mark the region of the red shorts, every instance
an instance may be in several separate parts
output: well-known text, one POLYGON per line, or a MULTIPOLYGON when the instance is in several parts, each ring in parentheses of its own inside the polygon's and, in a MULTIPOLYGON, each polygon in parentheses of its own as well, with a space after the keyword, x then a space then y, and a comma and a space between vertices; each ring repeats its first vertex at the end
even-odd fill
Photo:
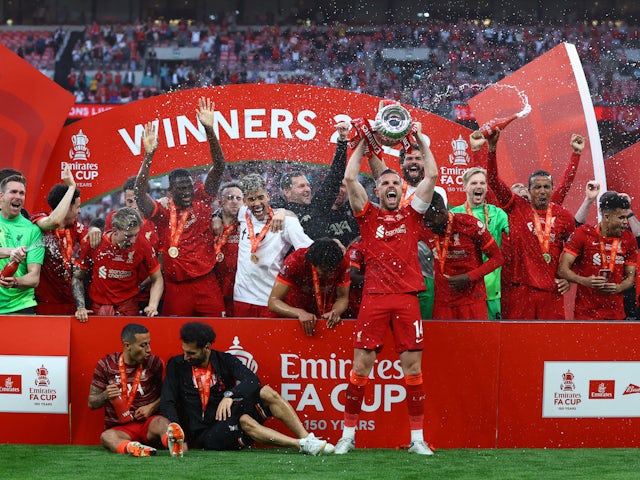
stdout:
POLYGON ((457 306, 453 306, 448 304, 439 304, 436 297, 433 308, 432 318, 439 320, 461 319, 470 320, 485 320, 488 316, 486 300, 482 300, 471 304, 457 306))
POLYGON ((156 418, 161 417, 158 415, 153 415, 147 419, 144 423, 142 422, 133 421, 125 424, 122 424, 111 427, 111 429, 120 431, 128 435, 132 441, 145 442, 145 444, 148 440, 148 431, 150 423, 156 418))
POLYGON ((387 331, 391 327, 394 337, 396 352, 401 353, 408 350, 422 350, 424 341, 423 334, 423 329, 419 302, 416 294, 408 293, 399 294, 364 294, 357 319, 354 334, 354 348, 373 350, 377 352, 381 351, 387 331))
POLYGON ((502 315, 503 319, 511 319, 515 320, 524 319, 553 320, 565 320, 564 297, 558 293, 540 290, 528 286, 518 285, 510 285, 507 290, 502 289, 502 315))
POLYGON ((271 318, 279 318, 278 315, 271 311, 268 307, 256 305, 238 301, 234 301, 233 308, 233 315, 236 317, 248 317, 271 318))
POLYGON ((224 304, 217 279, 214 274, 208 274, 197 278, 181 282, 173 282, 169 280, 165 280, 164 302, 162 310, 162 315, 167 316, 188 316, 211 317, 221 317, 224 310, 224 304))

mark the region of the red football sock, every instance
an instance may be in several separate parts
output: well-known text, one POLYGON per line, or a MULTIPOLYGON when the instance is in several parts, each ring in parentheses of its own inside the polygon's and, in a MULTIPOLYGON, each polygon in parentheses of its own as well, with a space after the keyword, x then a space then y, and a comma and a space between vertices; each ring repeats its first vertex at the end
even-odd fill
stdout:
POLYGON ((131 441, 125 440, 121 442, 120 442, 117 447, 116 449, 117 453, 128 455, 127 447, 130 442, 131 441))
POLYGON ((364 395, 365 388, 368 381, 368 377, 354 374, 356 373, 351 372, 350 379, 346 392, 345 411, 344 419, 346 427, 356 427, 364 395))
POLYGON ((405 380, 407 392, 407 401, 409 416, 410 430, 420 430, 423 428, 424 420, 424 403, 426 396, 423 387, 422 378, 422 374, 417 374, 415 375, 409 375, 405 376, 405 380))

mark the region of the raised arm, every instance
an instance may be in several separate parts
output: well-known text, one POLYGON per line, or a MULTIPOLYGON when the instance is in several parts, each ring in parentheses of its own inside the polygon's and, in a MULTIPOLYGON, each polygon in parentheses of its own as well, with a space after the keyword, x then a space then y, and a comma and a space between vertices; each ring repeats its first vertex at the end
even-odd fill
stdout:
POLYGON ((152 122, 148 122, 145 126, 144 130, 143 143, 145 152, 141 166, 135 181, 134 190, 136 202, 142 214, 147 218, 152 215, 155 207, 155 202, 147 191, 148 189, 149 175, 152 159, 158 145, 158 139, 154 128, 152 122))
MULTIPOLYGON (((487 169, 487 160, 486 155, 488 150, 482 148, 487 141, 482 133, 478 131, 478 135, 473 135, 477 132, 472 133, 469 138, 469 142, 471 150, 471 154, 470 156, 471 160, 470 167, 478 167, 487 169)), ((486 203, 495 205, 499 205, 497 198, 490 186, 488 187, 485 199, 486 203)))
MULTIPOLYGON (((509 187, 500 179, 498 171, 496 152, 497 148, 497 143, 499 138, 500 132, 496 132, 488 138, 487 174, 489 186, 493 191, 500 206, 503 206, 509 203, 513 195, 509 187)), ((474 131, 471 136, 483 135, 480 131, 474 131)))
MULTIPOLYGON (((640 237, 640 222, 631 208, 630 209, 630 213, 628 219, 629 227, 631 231, 635 237, 640 237)), ((630 206, 632 203, 631 198, 628 194, 624 193, 619 193, 628 199, 630 206)))
POLYGON ((357 214, 361 212, 368 201, 368 197, 365 189, 359 182, 359 176, 363 154, 364 154, 365 144, 365 140, 360 140, 350 157, 345 170, 345 174, 344 178, 349 196, 350 205, 354 213, 357 214))
POLYGON ((415 192, 415 196, 424 202, 430 203, 432 199, 434 189, 438 176, 438 171, 434 156, 426 142, 421 130, 421 123, 417 122, 415 124, 417 128, 416 136, 416 140, 424 159, 424 177, 418 185, 415 192))
POLYGON ((204 185, 204 190, 212 197, 216 196, 221 183, 223 173, 225 165, 225 160, 221 146, 213 128, 213 121, 215 108, 215 104, 210 98, 200 97, 198 101, 198 107, 196 111, 198 119, 205 129, 210 148, 210 154, 212 161, 212 165, 207 174, 204 185))
POLYGON ((585 138, 577 134, 572 134, 570 143, 572 150, 569 162, 563 175, 561 183, 552 191, 551 202, 558 204, 562 204, 571 187, 577 173, 578 168, 582 152, 585 146, 585 138))
POLYGON ((336 128, 339 135, 333 160, 328 173, 313 198, 312 203, 312 207, 316 210, 323 213, 330 209, 335 201, 339 193, 341 183, 345 172, 347 156, 347 136, 350 126, 348 121, 337 123, 336 128))
POLYGON ((384 171, 388 168, 384 161, 375 155, 372 155, 368 160, 369 165, 372 175, 374 179, 378 179, 383 171, 384 171))
POLYGON ((62 178, 68 188, 65 194, 59 203, 48 216, 42 218, 36 222, 39 228, 44 232, 56 229, 64 226, 64 221, 67 214, 72 203, 74 194, 76 189, 76 183, 71 171, 68 167, 63 171, 62 178))
POLYGON ((596 200, 600 190, 600 184, 595 181, 590 181, 586 184, 585 193, 585 197, 581 205, 577 211, 574 217, 575 222, 578 226, 586 223, 589 211, 592 205, 596 200))

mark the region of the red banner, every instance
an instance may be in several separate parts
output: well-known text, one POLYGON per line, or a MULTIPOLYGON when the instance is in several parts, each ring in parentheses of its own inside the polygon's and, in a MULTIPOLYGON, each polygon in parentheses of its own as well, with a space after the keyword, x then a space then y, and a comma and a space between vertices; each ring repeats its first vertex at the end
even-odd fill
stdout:
POLYGON ((74 104, 69 112, 68 118, 73 119, 78 119, 91 117, 107 111, 118 107, 123 104, 114 103, 114 104, 74 104))
MULTIPOLYGON (((537 169, 549 170, 555 178, 561 178, 571 153, 570 139, 573 132, 584 136, 587 141, 573 186, 563 205, 570 211, 575 212, 583 201, 585 184, 592 179, 598 180, 604 188, 606 184, 600 140, 593 108, 585 79, 575 47, 565 43, 556 47, 474 97, 469 102, 480 124, 499 117, 508 117, 523 110, 527 103, 532 108, 529 114, 512 122, 501 135, 498 147, 498 159, 501 176, 506 183, 526 182, 531 172, 537 169)), ((595 209, 591 209, 591 217, 595 222, 595 209)))
MULTIPOLYGON (((189 168, 209 164, 210 158, 206 136, 196 117, 197 99, 203 95, 215 100, 214 124, 228 162, 244 162, 256 160, 302 162, 328 165, 333 157, 337 135, 334 126, 338 121, 359 118, 374 119, 380 98, 337 89, 292 85, 266 85, 258 84, 204 88, 167 94, 120 106, 96 116, 73 123, 62 130, 47 169, 42 187, 43 197, 52 184, 59 182, 61 169, 68 165, 75 174, 84 202, 120 187, 128 177, 137 174, 142 158, 142 142, 143 124, 153 120, 158 128, 159 144, 152 167, 151 175, 161 175, 179 167, 189 168)), ((461 174, 469 159, 465 140, 471 132, 467 128, 438 116, 412 107, 407 107, 414 121, 422 121, 424 134, 428 136, 436 159, 444 172, 440 179, 441 185, 448 189, 451 203, 462 203, 461 174)), ((386 150, 385 159, 390 167, 398 168, 398 148, 386 150)))
MULTIPOLYGON (((0 341, 0 368, 0 420, 5 427, 0 432, 0 443, 66 444, 70 442, 70 413, 52 413, 47 403, 55 396, 67 398, 68 383, 53 380, 52 358, 67 364, 70 354, 70 317, 50 317, 30 316, 16 317, 0 315, 0 329, 2 333, 0 341), (42 413, 16 413, 9 405, 17 397, 23 412, 28 411, 42 413), (33 362, 42 369, 30 368, 23 372, 24 363, 33 362), (20 391, 13 392, 19 385, 20 391)), ((62 372, 55 372, 66 377, 67 369, 62 372)))
MULTIPOLYGON (((640 447, 640 363, 637 359, 637 341, 640 329, 638 322, 526 322, 424 321, 425 341, 423 368, 425 395, 425 437, 438 448, 588 448, 640 447)), ((0 367, 0 411, 17 395, 14 391, 32 388, 61 389, 53 380, 51 360, 40 361, 20 379, 15 374, 25 359, 50 355, 69 356, 69 414, 0 413, 4 427, 0 442, 23 443, 69 443, 69 427, 73 444, 97 445, 103 426, 103 410, 88 410, 87 399, 95 364, 104 355, 122 350, 119 334, 124 325, 132 321, 146 325, 151 332, 152 352, 165 360, 182 353, 178 330, 188 319, 162 317, 158 318, 93 317, 85 325, 69 317, 9 317, 1 318, 0 359, 15 358, 8 368, 0 367), (28 342, 23 338, 25 330, 30 332, 28 342)), ((282 394, 292 405, 307 428, 335 443, 339 437, 342 425, 345 388, 352 359, 352 321, 347 321, 335 330, 328 331, 321 326, 312 339, 302 334, 298 320, 221 318, 202 320, 212 325, 218 334, 214 348, 236 355, 266 383, 282 394)), ((393 448, 407 445, 409 437, 404 381, 390 336, 372 371, 357 436, 359 448, 393 448)), ((268 426, 287 432, 281 423, 270 419, 268 426)))
MULTIPOLYGON (((344 408, 344 396, 353 357, 351 338, 354 322, 346 321, 335 330, 327 330, 322 323, 312 339, 302 334, 298 320, 225 318, 206 320, 217 332, 215 348, 236 355, 261 378, 262 382, 271 386, 290 402, 307 429, 335 443, 340 438, 344 408)), ((425 430, 430 441, 441 447, 460 445, 468 447, 492 447, 495 443, 495 404, 497 397, 495 372, 498 364, 498 324, 486 324, 485 328, 477 330, 473 339, 466 338, 465 345, 475 345, 473 351, 481 351, 473 368, 469 368, 466 355, 451 359, 451 344, 442 341, 442 334, 452 339, 466 337, 464 324, 424 324, 428 328, 434 328, 436 333, 425 335, 425 350, 430 356, 449 363, 446 369, 425 368, 425 387, 427 394, 425 430), (473 395, 459 395, 461 385, 456 382, 463 382, 463 390, 474 391, 473 395), (442 405, 441 398, 448 398, 446 406, 442 405)), ((92 317, 87 324, 71 322, 71 402, 73 406, 72 438, 74 444, 97 444, 103 423, 103 409, 92 411, 86 407, 92 373, 98 359, 108 353, 122 350, 119 336, 120 328, 133 319, 92 317)), ((404 378, 390 335, 387 344, 377 359, 366 394, 358 431, 358 445, 367 448, 398 447, 409 444, 409 435, 404 378)), ((134 319, 150 328, 153 353, 167 361, 171 356, 180 354, 179 326, 190 319, 162 318, 160 327, 157 320, 134 319)), ((287 433, 286 428, 279 422, 270 419, 268 426, 287 433)), ((427 360, 424 366, 433 365, 432 360, 427 360)))
MULTIPOLYGON (((29 184, 25 207, 30 211, 37 197, 37 186, 41 184, 44 170, 74 99, 73 95, 57 85, 27 62, 0 43, 0 150, 2 154, 0 168, 13 168, 19 170, 27 177, 29 184)), ((59 176, 53 183, 60 180, 59 176)))
POLYGON ((640 142, 633 145, 609 158, 605 161, 605 165, 607 176, 608 188, 612 190, 629 194, 633 200, 637 202, 640 198, 640 185, 637 179, 640 178, 640 163, 638 160, 640 157, 640 142))

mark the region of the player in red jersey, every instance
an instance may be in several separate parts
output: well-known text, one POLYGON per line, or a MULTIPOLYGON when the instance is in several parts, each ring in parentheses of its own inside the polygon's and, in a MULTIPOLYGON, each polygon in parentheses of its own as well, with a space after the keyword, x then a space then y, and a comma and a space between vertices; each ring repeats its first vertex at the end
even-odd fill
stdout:
POLYGON ((135 456, 148 456, 156 454, 156 447, 167 446, 166 432, 169 422, 166 418, 156 414, 159 408, 164 365, 161 359, 151 353, 149 330, 142 325, 132 323, 126 325, 120 333, 124 351, 107 355, 98 361, 93 374, 88 400, 89 409, 104 408, 105 429, 100 436, 101 445, 113 452, 135 456), (155 446, 147 446, 148 442, 155 446))
POLYGON ((454 214, 447 209, 441 196, 434 192, 431 204, 424 217, 427 228, 425 241, 434 253, 435 287, 435 297, 433 315, 433 319, 487 319, 486 291, 484 276, 499 267, 504 259, 500 249, 485 224, 471 215, 460 213, 454 214), (487 257, 487 261, 483 263, 483 252, 487 257))
POLYGON ((358 235, 347 248, 346 256, 349 258, 350 266, 349 306, 345 314, 345 318, 357 318, 362 300, 362 292, 364 284, 364 274, 365 270, 364 259, 360 244, 361 237, 358 235))
POLYGON ((150 218, 157 226, 163 253, 166 288, 162 314, 170 316, 221 316, 225 307, 218 282, 213 272, 215 258, 211 254, 214 249, 214 235, 211 224, 213 210, 211 204, 219 188, 225 162, 221 147, 213 129, 214 104, 210 99, 200 98, 196 112, 199 120, 206 132, 213 164, 207 175, 203 186, 195 186, 189 171, 185 169, 175 169, 169 175, 169 195, 156 201, 143 190, 148 181, 152 159, 158 145, 158 138, 151 122, 146 124, 143 141, 145 153, 135 184, 136 201, 145 218, 150 218))
POLYGON ((378 351, 382 349, 386 332, 391 327, 406 383, 411 439, 410 452, 425 455, 434 454, 423 438, 424 406, 425 396, 421 372, 422 348, 424 340, 420 309, 417 293, 425 289, 424 280, 418 259, 418 242, 424 229, 422 216, 429 206, 438 174, 434 158, 421 132, 421 125, 416 123, 418 146, 424 157, 425 175, 418 185, 411 203, 401 208, 402 192, 402 178, 393 170, 384 170, 377 179, 375 191, 380 200, 380 208, 371 203, 365 190, 358 180, 365 144, 362 140, 351 155, 345 173, 345 180, 354 214, 358 220, 362 239, 361 244, 366 266, 363 298, 354 333, 354 355, 353 366, 346 392, 344 424, 342 436, 335 448, 335 454, 346 454, 355 447, 355 431, 362 405, 365 388, 378 351))
MULTIPOLYGON (((132 176, 127 179, 123 185, 122 189, 124 198, 124 206, 134 208, 142 215, 135 200, 135 186, 136 176, 132 176)), ((144 236, 154 248, 157 252, 160 251, 159 239, 156 227, 154 223, 148 219, 143 218, 143 224, 141 228, 140 235, 144 236)), ((110 230, 112 226, 111 221, 113 216, 117 210, 112 210, 107 215, 105 219, 105 231, 110 230)), ((149 192, 148 184, 146 190, 146 192, 149 192)))
POLYGON ((531 202, 516 194, 499 178, 496 156, 497 143, 499 134, 495 134, 488 139, 489 152, 487 169, 489 184, 495 194, 500 206, 508 215, 510 232, 503 270, 503 319, 565 319, 564 302, 563 296, 569 289, 569 283, 564 279, 557 278, 556 273, 560 255, 565 243, 575 228, 573 216, 561 206, 551 202, 553 183, 550 173, 542 170, 533 171, 529 179, 529 192, 531 196, 531 202))
POLYGON ((238 256, 238 246, 240 238, 238 212, 243 203, 243 193, 238 182, 227 182, 220 187, 220 207, 214 217, 215 246, 214 255, 217 263, 214 271, 224 298, 225 309, 224 316, 229 317, 234 317, 234 305, 233 296, 238 256))
POLYGON ((603 218, 597 226, 585 225, 578 227, 565 246, 558 269, 558 276, 578 284, 575 305, 575 319, 602 320, 623 320, 625 316, 623 292, 633 286, 637 264, 637 243, 633 234, 627 229, 630 204, 627 198, 613 191, 603 193, 600 199, 600 210, 603 218))
POLYGON ((72 265, 79 252, 81 244, 88 241, 88 231, 85 226, 77 221, 80 210, 80 192, 76 187, 76 183, 70 170, 66 169, 63 173, 64 184, 57 184, 52 187, 47 197, 47 201, 52 210, 49 214, 44 212, 32 215, 31 220, 34 224, 38 225, 43 232, 43 240, 45 247, 45 257, 40 276, 40 282, 35 291, 35 296, 38 303, 36 307, 36 314, 43 315, 73 315, 76 309, 71 287, 72 271, 72 265))
POLYGON ((149 276, 151 277, 150 303, 143 310, 147 316, 158 316, 158 306, 163 290, 163 280, 158 260, 152 247, 144 237, 138 237, 142 219, 137 211, 129 207, 122 207, 112 218, 113 230, 104 233, 102 241, 96 248, 83 251, 74 270, 72 285, 77 309, 75 315, 82 323, 88 320, 88 314, 93 312, 99 315, 139 315, 137 299, 140 283, 149 276), (88 291, 91 302, 91 310, 85 308, 85 295, 84 280, 88 269, 91 269, 91 278, 88 291))
MULTIPOLYGON (((159 261, 162 263, 160 243, 156 227, 154 223, 149 219, 143 218, 143 223, 140 230, 139 235, 144 237, 151 245, 159 257, 159 261)), ((141 216, 143 215, 138 208, 135 198, 135 186, 136 176, 132 176, 127 179, 123 185, 124 206, 133 208, 139 212, 141 216)), ((148 304, 150 296, 149 290, 151 283, 151 278, 146 278, 139 286, 140 291, 137 297, 138 303, 141 309, 148 304)), ((112 218, 117 210, 112 210, 106 215, 104 230, 107 231, 112 228, 112 218)), ((148 184, 145 192, 149 192, 148 184)))
MULTIPOLYGON (((571 152, 570 157, 562 177, 560 184, 555 187, 551 196, 551 202, 561 205, 566 197, 574 181, 585 145, 585 138, 577 134, 572 134, 570 142, 571 148, 571 152)), ((470 135, 471 157, 471 165, 485 168, 488 163, 483 161, 480 157, 481 153, 481 148, 486 141, 484 136, 478 129, 470 135)), ((517 182, 511 185, 510 190, 515 194, 531 201, 531 195, 527 186, 521 183, 517 182)), ((490 189, 487 195, 487 203, 493 203, 497 202, 493 193, 490 189)), ((496 141, 500 134, 499 129, 493 136, 492 141, 496 141)), ((491 154, 491 147, 489 151, 491 154)))
POLYGON ((348 306, 350 276, 350 262, 337 242, 329 237, 316 239, 309 247, 296 250, 286 257, 274 283, 268 303, 269 309, 280 316, 299 319, 303 330, 307 336, 314 336, 317 319, 326 319, 328 328, 333 328, 341 322, 341 316, 348 306))

